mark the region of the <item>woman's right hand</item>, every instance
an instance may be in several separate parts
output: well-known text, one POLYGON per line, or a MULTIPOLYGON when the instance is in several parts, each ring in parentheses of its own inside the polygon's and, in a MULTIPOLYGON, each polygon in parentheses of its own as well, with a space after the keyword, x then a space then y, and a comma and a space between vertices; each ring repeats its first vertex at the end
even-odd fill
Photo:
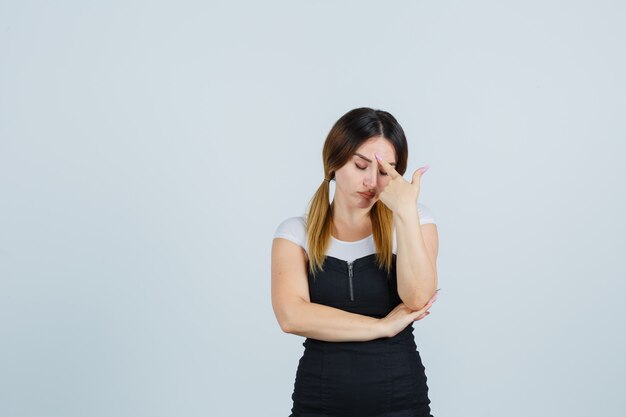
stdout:
POLYGON ((412 310, 403 303, 398 304, 387 316, 381 319, 382 326, 387 337, 392 337, 398 334, 414 321, 420 320, 430 314, 428 310, 436 300, 438 293, 436 292, 429 301, 422 309, 414 311, 412 310))

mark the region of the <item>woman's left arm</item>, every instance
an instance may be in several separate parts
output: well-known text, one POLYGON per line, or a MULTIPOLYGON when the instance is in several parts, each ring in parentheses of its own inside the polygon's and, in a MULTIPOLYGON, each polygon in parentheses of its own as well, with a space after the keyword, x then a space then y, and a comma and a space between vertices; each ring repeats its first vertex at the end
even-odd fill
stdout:
POLYGON ((397 252, 396 259, 396 269, 398 293, 404 304, 413 310, 419 310, 429 301, 436 291, 438 282, 437 275, 436 261, 438 253, 438 237, 437 226, 433 224, 420 225, 419 214, 414 205, 393 211, 394 222, 396 231, 397 252))
POLYGON ((376 154, 376 159, 390 179, 379 196, 381 201, 393 212, 393 219, 396 231, 397 252, 396 257, 396 269, 398 293, 404 304, 413 310, 418 310, 425 306, 434 294, 437 288, 437 278, 436 261, 438 249, 438 238, 436 224, 427 224, 421 227, 417 206, 421 177, 429 166, 416 169, 409 184, 389 163, 376 154))

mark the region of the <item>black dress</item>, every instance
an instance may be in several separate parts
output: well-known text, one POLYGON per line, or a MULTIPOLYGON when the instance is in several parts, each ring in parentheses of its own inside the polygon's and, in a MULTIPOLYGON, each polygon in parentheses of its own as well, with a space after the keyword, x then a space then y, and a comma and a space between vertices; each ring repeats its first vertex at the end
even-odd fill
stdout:
MULTIPOLYGON (((308 338, 302 343, 305 348, 297 369, 292 397, 293 402, 290 417, 431 417, 425 371, 413 337, 412 323, 391 339, 386 337, 364 342, 329 342, 308 338)), ((393 265, 389 279, 384 268, 379 270, 374 253, 349 262, 327 255, 323 265, 324 271, 308 277, 310 301, 351 312, 378 318, 384 317, 401 302, 397 291, 396 268, 396 254, 393 255, 393 265)))

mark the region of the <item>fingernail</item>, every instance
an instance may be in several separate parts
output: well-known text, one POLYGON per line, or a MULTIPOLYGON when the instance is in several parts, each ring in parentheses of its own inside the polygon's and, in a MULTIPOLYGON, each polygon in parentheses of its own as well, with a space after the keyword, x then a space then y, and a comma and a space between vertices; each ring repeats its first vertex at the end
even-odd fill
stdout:
POLYGON ((430 166, 427 164, 423 166, 422 169, 422 174, 423 174, 428 170, 430 166))
POLYGON ((381 156, 379 154, 375 153, 375 157, 379 160, 382 160, 381 156))

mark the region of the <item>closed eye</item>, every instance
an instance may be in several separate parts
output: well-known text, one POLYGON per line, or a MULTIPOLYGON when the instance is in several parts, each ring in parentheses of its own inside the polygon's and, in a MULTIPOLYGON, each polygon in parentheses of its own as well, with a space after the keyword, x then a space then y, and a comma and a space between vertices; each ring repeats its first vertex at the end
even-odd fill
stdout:
MULTIPOLYGON (((366 168, 367 167, 362 167, 357 164, 355 164, 356 167, 361 170, 365 170, 366 168)), ((378 172, 383 176, 387 176, 387 174, 381 171, 378 172)))

